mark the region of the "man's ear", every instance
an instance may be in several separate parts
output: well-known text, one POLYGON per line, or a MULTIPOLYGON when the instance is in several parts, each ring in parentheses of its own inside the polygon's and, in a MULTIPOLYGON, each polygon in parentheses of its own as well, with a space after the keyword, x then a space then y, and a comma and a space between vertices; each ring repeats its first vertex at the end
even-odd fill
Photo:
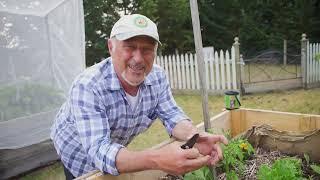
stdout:
POLYGON ((113 46, 112 40, 110 39, 108 39, 107 42, 108 50, 110 55, 111 55, 113 46))

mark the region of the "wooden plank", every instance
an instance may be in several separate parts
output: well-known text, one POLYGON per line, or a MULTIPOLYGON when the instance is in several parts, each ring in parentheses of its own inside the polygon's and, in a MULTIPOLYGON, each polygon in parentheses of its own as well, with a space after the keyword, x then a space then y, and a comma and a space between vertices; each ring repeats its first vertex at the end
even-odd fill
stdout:
POLYGON ((174 83, 172 82, 174 82, 173 78, 173 74, 172 61, 171 55, 169 55, 168 58, 168 66, 169 70, 168 68, 169 75, 170 79, 169 77, 170 86, 173 90, 174 88, 174 83))
POLYGON ((247 115, 247 111, 243 109, 235 109, 230 111, 231 113, 231 120, 232 124, 231 125, 231 133, 232 137, 239 135, 241 133, 242 133, 248 129, 248 125, 246 119, 247 115))
POLYGON ((299 130, 302 131, 308 131, 317 129, 317 121, 316 117, 311 118, 313 117, 312 116, 306 115, 307 116, 302 115, 302 116, 299 120, 299 130))
POLYGON ((204 70, 199 70, 200 66, 199 68, 198 63, 197 56, 194 56, 194 58, 195 62, 194 60, 195 68, 195 81, 196 89, 200 89, 200 84, 199 75, 199 71, 203 71, 204 70))
POLYGON ((310 43, 307 43, 307 53, 306 57, 307 55, 306 61, 307 59, 306 64, 306 71, 308 72, 306 77, 305 79, 308 85, 310 82, 311 76, 310 71, 311 73, 310 69, 311 71, 311 54, 310 47, 310 43))
POLYGON ((181 61, 181 65, 182 77, 182 89, 186 89, 186 68, 185 59, 183 54, 181 54, 180 57, 181 61))
POLYGON ((283 65, 286 66, 287 64, 287 41, 285 38, 283 41, 283 65))
POLYGON ((242 123, 241 115, 241 111, 239 110, 232 110, 231 113, 231 133, 232 137, 233 137, 242 132, 241 127, 241 121, 242 123))
POLYGON ((235 41, 233 45, 233 46, 235 49, 235 61, 236 79, 237 87, 239 90, 241 86, 240 77, 241 73, 240 75, 240 50, 239 45, 240 47, 239 38, 237 37, 235 37, 234 40, 235 41))
MULTIPOLYGON (((224 111, 220 113, 211 118, 210 119, 211 128, 215 131, 213 132, 217 132, 221 131, 222 134, 222 129, 225 130, 230 130, 231 128, 231 115, 230 111, 224 111)), ((200 131, 204 131, 205 129, 203 121, 202 123, 198 124, 197 127, 199 130, 200 131)))
POLYGON ((160 65, 164 70, 164 61, 163 56, 160 56, 160 65))
POLYGON ((197 75, 200 75, 199 79, 200 85, 202 100, 203 118, 204 116, 205 129, 207 132, 210 127, 210 123, 209 114, 208 101, 208 97, 206 81, 204 73, 204 65, 203 50, 201 32, 200 28, 200 24, 198 8, 197 0, 190 0, 190 5, 192 21, 194 38, 196 53, 197 61, 196 61, 198 66, 199 66, 197 75))
POLYGON ((160 66, 160 56, 157 56, 156 59, 156 64, 160 66))
POLYGON ((210 67, 210 63, 212 60, 213 47, 207 47, 203 49, 204 55, 205 68, 206 72, 205 75, 206 73, 206 82, 207 88, 208 90, 212 89, 211 86, 212 78, 211 80, 210 67))
POLYGON ((315 57, 317 53, 317 47, 318 49, 317 44, 318 43, 314 43, 314 51, 313 55, 314 67, 313 66, 314 70, 314 75, 313 73, 314 78, 314 82, 318 82, 318 75, 317 77, 318 71, 317 73, 318 67, 317 69, 318 65, 318 62, 315 57))
POLYGON ((215 57, 214 55, 215 59, 214 57, 215 61, 215 65, 216 75, 216 89, 219 89, 217 90, 221 89, 220 78, 220 74, 219 59, 218 52, 215 52, 215 57))
POLYGON ((195 76, 195 67, 194 63, 193 54, 190 54, 190 67, 189 65, 190 69, 190 75, 191 85, 189 89, 196 89, 195 76))
POLYGON ((182 85, 181 72, 182 74, 181 67, 181 61, 180 56, 178 53, 176 56, 177 70, 177 79, 178 89, 182 89, 182 85))
MULTIPOLYGON (((319 81, 318 81, 320 84, 320 60, 318 60, 318 71, 317 69, 319 81)), ((318 51, 317 51, 319 55, 320 53, 320 43, 318 43, 318 51)))
POLYGON ((315 76, 315 68, 316 64, 314 56, 315 56, 315 44, 311 44, 312 53, 311 54, 312 63, 311 66, 312 71, 311 74, 311 82, 314 83, 316 81, 315 76))
POLYGON ((299 129, 299 118, 295 115, 291 115, 284 114, 282 115, 265 112, 254 111, 250 112, 252 111, 248 112, 247 113, 246 119, 248 127, 247 125, 248 130, 251 126, 256 126, 264 124, 267 124, 273 127, 278 130, 294 130, 294 131, 299 129))
POLYGON ((318 128, 320 128, 320 116, 314 116, 314 114, 311 118, 311 120, 317 121, 315 123, 315 127, 318 128))
POLYGON ((214 51, 211 51, 213 52, 209 55, 211 56, 210 59, 209 63, 210 73, 211 87, 210 89, 214 89, 212 90, 216 89, 215 86, 215 81, 214 68, 213 63, 214 65, 214 51))
POLYGON ((159 58, 157 55, 154 59, 154 64, 157 64, 157 62, 159 58))
POLYGON ((124 173, 118 176, 106 175, 102 175, 104 174, 98 171, 94 171, 77 178, 74 180, 158 180, 159 178, 160 177, 165 176, 167 173, 157 170, 145 170, 147 171, 143 171, 131 173, 124 173))
POLYGON ((177 72, 177 66, 176 55, 172 55, 172 63, 173 67, 172 65, 173 71, 173 80, 174 88, 177 89, 178 89, 178 84, 177 75, 178 77, 177 72))
MULTIPOLYGON (((318 81, 320 84, 320 60, 316 61, 318 62, 318 67, 317 71, 318 75, 318 81)), ((320 43, 318 43, 318 47, 317 54, 320 54, 320 43)))
POLYGON ((245 118, 246 122, 246 129, 250 128, 251 126, 258 125, 266 124, 270 125, 276 129, 279 130, 294 131, 298 131, 313 130, 316 128, 320 128, 319 124, 318 124, 320 120, 320 115, 301 114, 299 113, 277 112, 279 111, 258 110, 254 110, 246 109, 246 114, 245 118), (302 121, 306 120, 307 118, 308 122, 303 123, 300 121, 302 121), (312 120, 309 118, 313 118, 312 120))
POLYGON ((209 68, 208 61, 203 62, 205 63, 204 67, 206 80, 206 87, 204 88, 209 89, 210 88, 209 75, 209 68))
POLYGON ((192 86, 194 85, 193 74, 194 73, 193 70, 194 69, 193 66, 193 58, 192 54, 189 54, 189 57, 188 54, 185 54, 186 66, 187 64, 186 68, 187 80, 187 89, 193 89, 192 86), (191 74, 191 79, 190 76, 190 72, 191 74))
MULTIPOLYGON (((316 82, 320 82, 320 61, 315 59, 316 63, 315 70, 316 82)), ((315 56, 320 53, 320 44, 318 43, 316 43, 316 45, 315 52, 316 50, 315 55, 315 56)))
POLYGON ((236 69, 235 54, 235 49, 233 45, 231 51, 232 68, 232 82, 233 86, 232 87, 233 89, 237 89, 237 82, 236 73, 236 69))
POLYGON ((170 82, 169 70, 168 65, 168 61, 167 56, 164 56, 164 67, 166 74, 166 76, 169 82, 170 82))
POLYGON ((229 89, 230 91, 231 87, 231 81, 230 66, 230 57, 228 49, 226 52, 225 64, 226 62, 226 67, 227 81, 227 89, 229 89))
POLYGON ((224 62, 225 64, 225 59, 224 54, 222 50, 220 50, 220 54, 218 55, 220 55, 219 60, 220 58, 220 69, 221 75, 220 73, 221 77, 221 85, 222 89, 226 89, 225 74, 225 66, 224 62))

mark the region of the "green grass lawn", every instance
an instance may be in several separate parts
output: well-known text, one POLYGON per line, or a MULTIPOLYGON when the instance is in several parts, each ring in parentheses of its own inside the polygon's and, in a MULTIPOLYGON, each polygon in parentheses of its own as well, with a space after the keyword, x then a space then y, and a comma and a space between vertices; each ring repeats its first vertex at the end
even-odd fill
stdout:
MULTIPOLYGON (((280 111, 315 114, 320 114, 320 88, 309 90, 300 90, 280 91, 268 93, 262 93, 242 96, 241 100, 243 107, 250 108, 262 109, 280 111)), ((129 149, 134 150, 139 150, 151 147, 169 138, 160 121, 156 121, 146 132, 140 135, 129 145, 129 149)), ((195 125, 202 122, 202 117, 201 96, 197 95, 174 95, 175 99, 178 105, 180 105, 189 117, 193 120, 195 125)), ((31 180, 64 179, 63 170, 59 162, 55 164, 33 172, 22 177, 19 179, 31 180)), ((223 96, 209 96, 209 105, 210 117, 211 117, 221 112, 224 107, 224 103, 223 96)))

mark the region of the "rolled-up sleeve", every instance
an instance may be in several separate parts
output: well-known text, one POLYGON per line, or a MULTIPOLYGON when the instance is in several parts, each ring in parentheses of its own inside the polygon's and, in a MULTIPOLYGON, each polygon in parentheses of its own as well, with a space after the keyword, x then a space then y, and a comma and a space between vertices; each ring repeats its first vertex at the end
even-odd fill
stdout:
POLYGON ((125 146, 115 143, 113 143, 110 138, 110 127, 108 122, 108 118, 106 112, 105 106, 100 99, 99 94, 95 92, 93 88, 88 88, 91 87, 83 84, 79 84, 74 86, 71 90, 71 97, 70 101, 72 114, 74 115, 77 130, 79 134, 80 140, 85 150, 95 167, 104 172, 109 174, 116 175, 120 175, 116 167, 116 156, 120 149, 125 146))
POLYGON ((156 110, 157 115, 161 120, 167 131, 170 136, 172 135, 172 131, 176 124, 182 120, 190 120, 190 119, 182 110, 176 103, 172 95, 172 93, 167 79, 166 78, 164 72, 160 80, 160 91, 158 104, 156 110))

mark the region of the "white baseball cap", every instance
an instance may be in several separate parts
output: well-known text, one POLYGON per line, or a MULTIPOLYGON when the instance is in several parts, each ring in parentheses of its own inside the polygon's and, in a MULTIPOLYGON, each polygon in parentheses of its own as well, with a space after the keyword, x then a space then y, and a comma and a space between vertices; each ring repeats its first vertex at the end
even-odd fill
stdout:
POLYGON ((130 15, 125 15, 118 20, 114 25, 112 29, 110 34, 110 38, 115 37, 119 40, 125 40, 131 38, 135 36, 143 35, 151 37, 157 41, 160 44, 158 32, 156 24, 147 17, 139 14, 134 14, 130 15))

